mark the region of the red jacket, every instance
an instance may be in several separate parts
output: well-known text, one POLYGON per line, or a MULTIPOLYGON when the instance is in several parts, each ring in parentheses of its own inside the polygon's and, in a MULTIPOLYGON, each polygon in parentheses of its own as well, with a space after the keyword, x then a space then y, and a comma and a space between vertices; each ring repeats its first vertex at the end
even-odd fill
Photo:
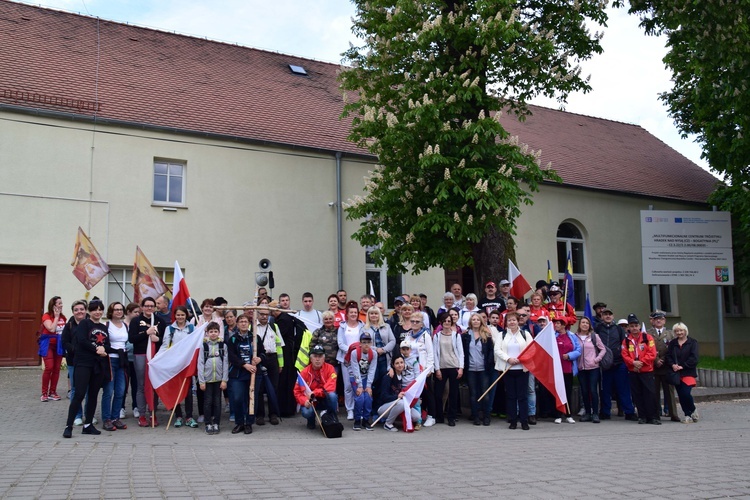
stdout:
POLYGON ((656 346, 653 337, 647 333, 639 332, 637 337, 628 334, 623 341, 621 351, 623 360, 629 372, 635 371, 632 363, 638 359, 644 363, 639 373, 653 372, 654 368, 653 364, 657 356, 656 346))
MULTIPOLYGON (((336 371, 334 367, 328 363, 324 363, 322 367, 318 370, 314 369, 312 363, 301 371, 299 375, 303 378, 310 388, 314 396, 320 398, 324 397, 324 392, 332 393, 336 393, 337 378, 336 371)), ((294 394, 295 398, 299 404, 304 406, 305 402, 309 399, 305 392, 305 388, 297 382, 294 387, 294 394)))
POLYGON ((549 319, 552 321, 557 318, 564 318, 568 327, 575 325, 577 318, 574 308, 569 304, 561 301, 556 303, 549 303, 544 305, 544 307, 549 313, 549 319))

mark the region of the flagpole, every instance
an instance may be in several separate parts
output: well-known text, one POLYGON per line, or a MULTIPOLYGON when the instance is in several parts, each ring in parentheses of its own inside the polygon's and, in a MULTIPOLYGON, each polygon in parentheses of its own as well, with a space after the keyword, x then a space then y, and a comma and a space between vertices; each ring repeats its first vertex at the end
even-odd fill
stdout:
POLYGON ((129 303, 132 302, 132 301, 125 290, 121 284, 117 279, 114 274, 110 271, 108 274, 112 277, 118 286, 122 291, 129 303))
MULTIPOLYGON (((168 430, 171 424, 176 409, 179 404, 179 402, 175 404, 173 408, 165 430, 168 430)), ((183 378, 183 380, 182 384, 178 393, 178 396, 181 395, 186 383, 187 379, 188 378, 183 378)))
MULTIPOLYGON (((151 428, 154 429, 155 427, 155 418, 156 404, 155 400, 152 404, 151 413, 151 428)), ((149 336, 148 346, 147 347, 150 354, 153 350, 153 342, 149 336)), ((155 313, 152 313, 150 320, 151 322, 151 327, 155 327, 155 313)), ((153 393, 151 398, 153 402, 153 393)), ((147 359, 147 363, 151 360, 147 359)), ((153 391, 153 388, 148 389, 153 391)))
POLYGON ((508 364, 506 368, 499 376, 489 387, 478 399, 477 402, 479 402, 483 399, 485 395, 489 393, 492 388, 498 383, 509 370, 510 369, 510 365, 508 364))
POLYGON ((387 414, 388 414, 391 409, 395 407, 395 406, 399 401, 403 401, 403 399, 402 398, 398 398, 371 424, 371 427, 373 427, 387 414))
MULTIPOLYGON (((251 377, 249 391, 249 404, 248 415, 255 417, 255 410, 254 406, 255 396, 255 386, 256 376, 258 369, 258 365, 254 365, 256 369, 255 372, 251 373, 251 377)), ((259 329, 258 320, 258 314, 253 314, 253 326, 251 334, 251 339, 253 347, 253 351, 252 358, 257 357, 257 349, 258 337, 257 333, 259 329)), ((259 285, 256 284, 255 295, 255 300, 257 304, 259 293, 259 285)))
POLYGON ((566 275, 564 279, 565 281, 565 289, 563 305, 563 310, 567 316, 567 308, 566 310, 567 304, 568 284, 567 276, 566 275))

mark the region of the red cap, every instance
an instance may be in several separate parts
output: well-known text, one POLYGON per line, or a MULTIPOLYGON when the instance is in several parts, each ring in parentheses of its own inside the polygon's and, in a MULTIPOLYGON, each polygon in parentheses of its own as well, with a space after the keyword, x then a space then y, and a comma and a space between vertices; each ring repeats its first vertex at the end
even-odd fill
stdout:
POLYGON ((497 288, 495 282, 491 281, 490 281, 485 284, 485 288, 486 288, 491 285, 493 286, 491 287, 497 288))

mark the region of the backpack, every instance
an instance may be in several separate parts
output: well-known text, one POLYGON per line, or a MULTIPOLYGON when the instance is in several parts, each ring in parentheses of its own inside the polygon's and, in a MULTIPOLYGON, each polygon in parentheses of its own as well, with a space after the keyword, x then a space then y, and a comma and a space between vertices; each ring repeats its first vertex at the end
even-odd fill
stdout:
MULTIPOLYGON (((608 370, 612 367, 613 363, 613 354, 610 348, 604 343, 605 354, 599 363, 600 368, 603 370, 608 370)), ((591 333, 592 341, 597 357, 600 351, 597 345, 597 334, 593 331, 591 333)))
MULTIPOLYGON (((208 342, 203 342, 204 362, 204 363, 207 362, 209 355, 209 347, 208 342)), ((219 357, 223 359, 224 357, 224 344, 223 340, 218 342, 219 353, 219 357)))
POLYGON ((338 438, 342 437, 344 427, 339 421, 335 413, 336 412, 324 411, 320 414, 320 420, 324 435, 328 438, 338 438))

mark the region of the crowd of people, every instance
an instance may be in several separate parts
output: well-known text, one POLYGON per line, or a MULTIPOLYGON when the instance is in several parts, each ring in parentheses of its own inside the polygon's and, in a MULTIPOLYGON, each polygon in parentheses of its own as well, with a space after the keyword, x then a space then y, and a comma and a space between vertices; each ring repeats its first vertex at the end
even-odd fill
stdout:
POLYGON ((369 293, 350 301, 344 289, 328 296, 326 311, 315 310, 313 294, 303 293, 300 311, 291 311, 291 297, 283 292, 275 300, 260 288, 257 299, 232 310, 223 297, 172 305, 166 296, 143 298, 139 304, 114 302, 106 307, 100 299, 73 301, 69 320, 64 316, 62 298, 53 296, 42 319, 39 353, 44 362, 41 402, 59 401, 57 387, 63 359, 67 365, 70 403, 63 437, 71 438, 74 426, 82 426, 82 434, 98 434, 96 412, 101 391, 101 423, 107 432, 128 429, 123 420, 131 413, 140 427, 159 426, 154 410, 159 404, 147 380, 148 350, 170 349, 199 329, 205 334, 195 376, 184 400, 174 408, 174 427, 196 428, 203 424, 207 434, 219 434, 223 410, 228 413, 232 434, 252 434, 253 426, 276 425, 300 412, 310 429, 321 425, 321 414, 341 414, 356 430, 373 430, 375 419, 388 431, 415 430, 443 423, 453 427, 460 417, 477 426, 490 426, 494 418, 504 420, 513 429, 527 430, 545 417, 557 424, 577 422, 568 405, 561 409, 548 389, 538 382, 519 358, 522 352, 549 323, 554 329, 567 399, 572 404, 574 382, 579 383, 579 423, 613 419, 612 400, 617 400, 617 416, 643 424, 661 425, 662 418, 689 423, 699 420, 691 394, 697 375, 698 345, 682 322, 667 330, 665 313, 652 311, 648 331, 634 313, 617 322, 606 303, 595 303, 593 316, 578 318, 557 283, 541 281, 528 299, 510 296, 510 282, 486 283, 481 298, 473 293, 463 294, 460 284, 452 285, 436 312, 428 306, 426 294, 396 296, 390 312, 369 293), (427 380, 407 413, 403 404, 396 404, 420 375, 427 380), (684 416, 678 415, 675 392, 684 416))

